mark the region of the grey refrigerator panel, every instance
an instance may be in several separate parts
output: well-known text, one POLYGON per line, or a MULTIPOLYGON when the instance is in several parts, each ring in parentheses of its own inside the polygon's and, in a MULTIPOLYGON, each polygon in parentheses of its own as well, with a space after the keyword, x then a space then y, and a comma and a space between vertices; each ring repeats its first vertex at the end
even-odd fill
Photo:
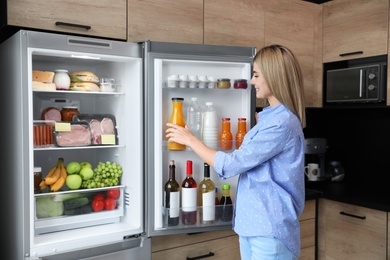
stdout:
POLYGON ((150 259, 150 241, 142 236, 144 232, 143 143, 142 93, 142 76, 143 60, 140 46, 136 44, 28 31, 21 30, 0 45, 0 62, 3 68, 0 72, 4 86, 0 101, 4 114, 4 119, 7 123, 3 130, 2 152, 8 154, 2 161, 8 184, 1 189, 3 197, 10 198, 3 204, 4 216, 1 225, 5 235, 1 253, 8 259, 80 259, 80 255, 86 259, 92 259, 101 254, 130 259, 132 255, 150 259), (119 160, 127 171, 122 178, 120 207, 112 212, 106 212, 101 215, 80 216, 38 220, 35 215, 35 201, 37 197, 33 190, 33 168, 39 162, 45 174, 54 161, 63 155, 67 162, 83 159, 97 163, 102 160, 119 160), (80 101, 80 108, 88 114, 97 113, 115 114, 117 124, 119 144, 105 147, 64 148, 52 147, 34 148, 32 131, 33 121, 39 118, 40 108, 56 99, 80 101), (101 93, 41 91, 32 90, 31 70, 52 70, 65 67, 72 71, 91 68, 103 77, 113 76, 121 82, 121 90, 116 93, 101 93), (38 230, 38 224, 44 231, 42 235, 38 230), (77 228, 72 228, 72 223, 76 223, 77 228), (70 53, 79 57, 70 57, 70 53), (58 225, 62 220, 66 224, 58 225), (53 222, 58 226, 52 227, 53 222), (116 250, 122 253, 115 254, 116 250))
MULTIPOLYGON (((165 136, 165 123, 169 121, 171 100, 173 96, 184 96, 187 103, 190 96, 198 96, 201 101, 209 100, 218 103, 220 109, 222 104, 232 102, 234 111, 230 110, 226 116, 241 117, 245 115, 248 121, 248 127, 253 127, 255 110, 255 93, 249 82, 251 77, 254 56, 256 51, 254 47, 219 46, 190 44, 170 43, 147 41, 141 43, 145 50, 145 85, 144 92, 145 128, 147 132, 145 136, 145 160, 152 163, 145 163, 146 180, 146 212, 147 220, 145 224, 148 236, 155 236, 171 234, 200 232, 227 229, 231 229, 231 223, 220 223, 212 225, 202 225, 171 227, 167 227, 164 222, 164 209, 162 209, 163 185, 166 180, 169 160, 175 158, 176 168, 176 179, 180 185, 185 170, 183 165, 185 159, 190 159, 197 163, 193 171, 197 173, 197 181, 199 185, 201 174, 203 177, 203 167, 200 167, 199 157, 190 152, 167 152, 164 142, 165 136), (231 78, 244 78, 248 80, 248 88, 242 91, 232 88, 228 90, 216 89, 183 89, 177 88, 173 89, 167 88, 166 78, 172 74, 206 75, 218 78, 226 77, 231 78), (182 155, 175 156, 174 153, 182 155)), ((220 183, 213 174, 212 178, 216 184, 220 183)), ((220 113, 220 117, 224 114, 220 113)), ((236 130, 232 128, 232 132, 236 130)))

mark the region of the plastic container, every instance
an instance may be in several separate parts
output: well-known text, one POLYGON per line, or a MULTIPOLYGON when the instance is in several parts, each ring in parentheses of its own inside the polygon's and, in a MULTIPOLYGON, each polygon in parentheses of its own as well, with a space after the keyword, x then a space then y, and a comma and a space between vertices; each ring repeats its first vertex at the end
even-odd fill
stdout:
POLYGON ((195 75, 193 75, 189 77, 189 88, 198 88, 199 81, 197 76, 195 75))
POLYGON ((187 119, 186 121, 188 126, 193 134, 200 139, 201 137, 202 116, 202 113, 201 108, 198 102, 198 98, 196 97, 191 97, 191 102, 187 109, 187 119))
POLYGON ((226 78, 220 78, 222 79, 218 79, 217 82, 217 88, 224 89, 230 88, 231 86, 231 84, 230 79, 226 78))
POLYGON ((100 91, 103 92, 114 92, 115 90, 115 79, 111 78, 101 78, 100 83, 100 91))
POLYGON ((189 79, 188 75, 180 75, 179 87, 182 88, 188 88, 189 86, 189 79))
POLYGON ((208 77, 209 82, 208 83, 208 88, 216 88, 217 84, 217 82, 214 77, 210 77, 212 76, 208 77))
POLYGON ((170 88, 175 88, 179 87, 179 81, 180 79, 178 75, 172 75, 168 77, 167 83, 167 87, 170 88))
POLYGON ((215 150, 217 150, 218 146, 218 122, 216 110, 215 110, 213 102, 206 102, 206 110, 204 114, 202 128, 202 139, 205 144, 209 147, 215 150))
POLYGON ((199 76, 199 80, 198 87, 200 88, 204 88, 208 87, 209 80, 208 80, 207 76, 199 76))
POLYGON ((232 86, 236 89, 246 89, 248 85, 247 84, 247 80, 243 79, 236 79, 238 80, 234 80, 234 85, 232 86))

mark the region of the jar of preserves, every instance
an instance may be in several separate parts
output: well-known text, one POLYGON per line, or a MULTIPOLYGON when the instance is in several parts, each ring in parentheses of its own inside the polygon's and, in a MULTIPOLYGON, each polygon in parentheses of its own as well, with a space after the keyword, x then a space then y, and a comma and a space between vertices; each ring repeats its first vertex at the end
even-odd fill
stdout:
POLYGON ((61 120, 67 122, 73 121, 72 120, 74 115, 76 115, 80 113, 77 106, 64 106, 61 111, 61 120))
POLYGON ((236 79, 238 80, 234 80, 234 88, 237 89, 246 89, 247 87, 247 80, 243 79, 236 79))
POLYGON ((217 88, 224 88, 222 89, 230 88, 231 86, 231 84, 230 79, 226 78, 221 78, 217 80, 217 88))

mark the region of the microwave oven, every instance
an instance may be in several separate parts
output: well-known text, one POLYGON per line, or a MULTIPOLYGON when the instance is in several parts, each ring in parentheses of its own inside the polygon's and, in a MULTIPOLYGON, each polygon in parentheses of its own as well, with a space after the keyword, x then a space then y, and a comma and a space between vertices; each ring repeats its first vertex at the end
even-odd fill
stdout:
POLYGON ((386 84, 387 78, 386 67, 386 63, 378 63, 376 64, 364 65, 353 67, 329 70, 326 71, 326 82, 325 101, 328 103, 380 103, 385 101, 386 93, 386 84))

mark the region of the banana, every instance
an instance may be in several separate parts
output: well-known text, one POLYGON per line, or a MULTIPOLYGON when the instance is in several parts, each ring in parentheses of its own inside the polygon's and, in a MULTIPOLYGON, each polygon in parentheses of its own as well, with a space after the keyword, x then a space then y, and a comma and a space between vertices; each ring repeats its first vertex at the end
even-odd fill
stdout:
POLYGON ((55 192, 56 191, 57 191, 65 184, 67 175, 67 171, 64 165, 64 162, 62 161, 59 167, 60 169, 60 176, 56 182, 54 184, 50 186, 50 190, 55 192))
POLYGON ((42 190, 48 187, 46 183, 44 183, 46 182, 42 180, 39 185, 40 189, 42 190))
POLYGON ((53 172, 53 167, 48 174, 44 179, 46 185, 51 185, 53 184, 59 179, 61 171, 60 170, 60 165, 62 161, 63 163, 63 158, 59 158, 55 167, 55 168, 53 172))

